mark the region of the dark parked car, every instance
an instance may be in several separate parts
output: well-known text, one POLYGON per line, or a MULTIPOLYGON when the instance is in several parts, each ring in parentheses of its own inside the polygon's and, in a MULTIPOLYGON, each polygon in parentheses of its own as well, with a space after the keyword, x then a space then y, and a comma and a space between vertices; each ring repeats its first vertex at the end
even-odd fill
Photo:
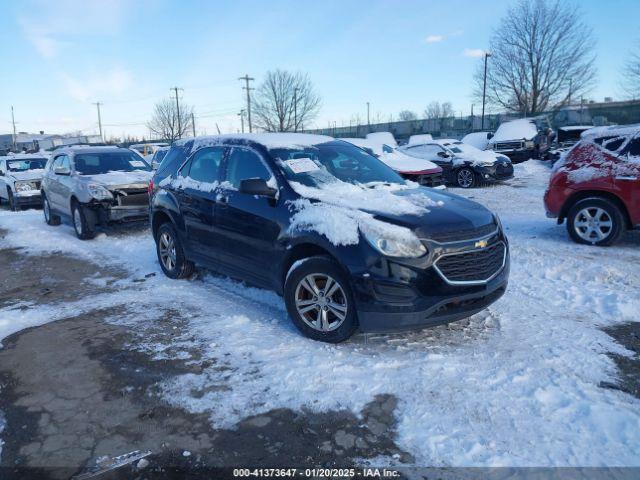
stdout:
POLYGON ((166 275, 175 279, 189 276, 197 263, 283 295, 290 317, 301 332, 313 339, 335 343, 345 340, 358 328, 364 331, 385 331, 430 326, 454 321, 473 315, 498 299, 506 289, 509 270, 508 243, 497 217, 484 207, 472 201, 441 191, 408 185, 397 173, 370 154, 348 143, 323 136, 298 134, 250 134, 195 138, 172 147, 152 181, 150 216, 160 266, 166 275))

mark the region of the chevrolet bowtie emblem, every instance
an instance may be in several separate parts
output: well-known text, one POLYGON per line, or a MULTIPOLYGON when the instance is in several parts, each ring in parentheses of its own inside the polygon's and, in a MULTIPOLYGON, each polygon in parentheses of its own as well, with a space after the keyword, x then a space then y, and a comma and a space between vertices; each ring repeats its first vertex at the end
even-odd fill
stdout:
POLYGON ((482 240, 475 242, 475 247, 478 248, 484 248, 488 245, 488 241, 486 240, 482 240))

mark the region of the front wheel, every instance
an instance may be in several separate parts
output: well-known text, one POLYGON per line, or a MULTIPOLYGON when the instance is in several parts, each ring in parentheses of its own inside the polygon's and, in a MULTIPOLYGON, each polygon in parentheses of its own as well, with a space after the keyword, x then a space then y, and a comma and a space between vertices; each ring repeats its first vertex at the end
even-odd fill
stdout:
POLYGON ((357 327, 357 317, 351 290, 347 276, 337 264, 331 258, 316 256, 296 263, 287 276, 284 288, 284 296, 287 310, 295 326, 306 336, 315 340, 331 343, 339 343, 351 337, 357 327))
POLYGON ((620 240, 625 228, 625 224, 623 215, 619 207, 609 200, 604 198, 588 198, 580 201, 573 205, 569 211, 567 217, 567 229, 570 236, 577 243, 601 246, 609 246, 620 240))
POLYGON ((472 169, 466 168, 462 168, 457 171, 456 176, 457 185, 462 188, 472 188, 476 183, 476 179, 475 174, 472 169))
POLYGON ((186 259, 180 240, 173 226, 169 223, 165 223, 159 227, 156 236, 157 255, 161 267, 166 276, 175 279, 182 279, 191 276, 195 269, 195 265, 190 261, 186 259))
POLYGON ((10 190, 8 190, 8 199, 9 209, 14 212, 18 210, 18 208, 12 191, 10 190))
POLYGON ((72 207, 72 219, 75 232, 78 238, 82 240, 87 240, 95 238, 95 214, 77 203, 74 203, 72 207))

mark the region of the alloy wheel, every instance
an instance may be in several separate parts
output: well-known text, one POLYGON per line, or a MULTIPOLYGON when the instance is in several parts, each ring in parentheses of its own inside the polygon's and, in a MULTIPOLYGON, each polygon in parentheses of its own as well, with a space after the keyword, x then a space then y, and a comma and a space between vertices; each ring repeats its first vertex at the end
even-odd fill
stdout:
POLYGON ((323 332, 328 332, 338 329, 346 319, 348 307, 346 294, 340 284, 330 275, 316 273, 307 275, 298 283, 295 293, 295 305, 300 316, 307 325, 315 330, 323 332))
POLYGON ((574 222, 574 228, 577 235, 585 241, 593 243, 601 241, 609 236, 613 227, 613 220, 606 210, 599 207, 588 207, 579 211, 576 216, 574 222))
POLYGON ((48 224, 50 221, 50 209, 48 201, 45 196, 43 203, 43 211, 45 220, 48 224))
POLYGON ((464 169, 459 171, 457 175, 458 183, 461 187, 465 188, 469 188, 473 183, 473 174, 470 170, 464 169))
POLYGON ((160 236, 159 241, 159 248, 160 258, 164 266, 168 271, 172 271, 176 265, 176 252, 175 243, 173 237, 164 231, 160 236))
POLYGON ((82 220, 81 215, 79 208, 76 207, 74 210, 73 217, 74 226, 78 235, 81 236, 83 232, 82 220))

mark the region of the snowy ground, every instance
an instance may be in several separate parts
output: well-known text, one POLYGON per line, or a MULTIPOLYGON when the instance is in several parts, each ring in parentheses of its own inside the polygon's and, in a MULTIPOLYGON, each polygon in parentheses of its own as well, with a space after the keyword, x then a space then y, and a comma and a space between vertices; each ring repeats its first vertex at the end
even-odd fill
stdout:
POLYGON ((378 394, 391 394, 399 399, 397 445, 414 456, 416 465, 455 466, 605 466, 640 465, 640 400, 619 391, 600 387, 601 382, 616 382, 616 366, 606 353, 631 354, 602 331, 602 327, 639 320, 640 234, 629 233, 621 244, 607 249, 579 246, 569 241, 565 229, 545 217, 541 198, 550 173, 546 166, 532 161, 516 166, 516 178, 508 185, 459 192, 498 212, 510 238, 512 263, 509 290, 499 302, 469 320, 419 332, 390 335, 357 336, 342 345, 326 345, 301 338, 288 319, 281 299, 273 293, 252 288, 206 273, 190 281, 171 281, 163 276, 157 264, 153 242, 147 230, 103 235, 88 243, 77 240, 69 226, 47 227, 40 211, 0 212, 0 228, 9 231, 0 245, 25 247, 34 254, 61 251, 108 266, 128 269, 131 278, 113 283, 119 290, 56 304, 10 305, 0 310, 0 340, 13 332, 101 307, 126 306, 126 313, 115 315, 109 321, 135 328, 145 339, 134 347, 155 356, 188 359, 194 349, 212 360, 211 367, 165 380, 160 386, 161 395, 172 405, 207 415, 215 428, 230 427, 243 418, 282 407, 320 412, 340 408, 358 412, 378 394), (144 334, 156 312, 169 309, 179 311, 187 322, 170 346, 144 334))

